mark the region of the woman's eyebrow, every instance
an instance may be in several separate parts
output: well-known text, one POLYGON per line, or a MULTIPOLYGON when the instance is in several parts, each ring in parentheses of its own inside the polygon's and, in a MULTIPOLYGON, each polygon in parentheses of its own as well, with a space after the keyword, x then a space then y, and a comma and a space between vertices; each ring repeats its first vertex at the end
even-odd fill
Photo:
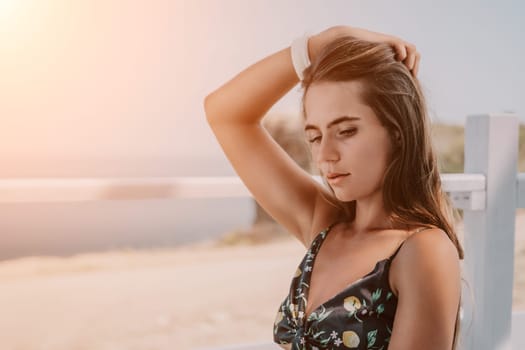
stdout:
MULTIPOLYGON (((327 128, 329 128, 339 123, 346 121, 356 121, 361 119, 361 118, 353 116, 341 116, 331 121, 327 124, 327 128)), ((311 124, 306 124, 304 130, 306 131, 312 129, 316 129, 316 130, 320 129, 316 126, 311 124)))

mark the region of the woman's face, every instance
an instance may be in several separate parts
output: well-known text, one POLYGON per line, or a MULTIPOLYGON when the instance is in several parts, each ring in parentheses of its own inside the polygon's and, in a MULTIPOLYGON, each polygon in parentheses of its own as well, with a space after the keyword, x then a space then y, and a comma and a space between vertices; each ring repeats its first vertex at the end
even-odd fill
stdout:
POLYGON ((304 98, 305 118, 305 136, 310 148, 313 162, 318 168, 321 174, 329 183, 338 199, 342 201, 351 201, 370 195, 382 187, 382 178, 386 169, 391 145, 390 137, 371 108, 363 103, 360 98, 361 83, 356 81, 347 82, 322 82, 311 84, 304 98), (332 179, 331 177, 339 174, 343 174, 332 179))

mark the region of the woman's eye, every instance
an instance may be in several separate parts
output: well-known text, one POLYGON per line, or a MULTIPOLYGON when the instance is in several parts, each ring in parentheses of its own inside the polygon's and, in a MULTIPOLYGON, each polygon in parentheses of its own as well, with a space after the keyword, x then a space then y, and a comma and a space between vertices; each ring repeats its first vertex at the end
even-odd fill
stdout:
POLYGON ((314 143, 318 141, 319 139, 320 141, 320 136, 318 136, 316 137, 311 138, 307 141, 310 143, 314 143))
POLYGON ((342 135, 346 135, 353 134, 356 130, 354 127, 353 129, 349 129, 343 130, 339 133, 342 135))

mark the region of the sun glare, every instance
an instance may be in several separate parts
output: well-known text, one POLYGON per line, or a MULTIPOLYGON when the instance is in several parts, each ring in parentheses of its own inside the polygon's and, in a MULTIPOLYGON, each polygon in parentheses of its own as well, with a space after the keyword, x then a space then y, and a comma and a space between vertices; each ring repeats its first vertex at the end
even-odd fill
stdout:
POLYGON ((21 0, 0 0, 0 29, 5 30, 10 29, 11 26, 16 22, 17 18, 20 14, 19 12, 20 8, 21 0))
POLYGON ((18 7, 19 1, 20 0, 0 0, 0 18, 2 19, 11 17, 15 12, 16 8, 18 7))

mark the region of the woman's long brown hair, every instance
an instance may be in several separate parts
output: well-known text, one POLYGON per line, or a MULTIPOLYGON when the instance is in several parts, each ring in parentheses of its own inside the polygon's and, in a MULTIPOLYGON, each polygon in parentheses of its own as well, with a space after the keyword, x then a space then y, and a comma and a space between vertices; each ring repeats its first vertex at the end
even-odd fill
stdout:
MULTIPOLYGON (((431 137, 431 132, 426 103, 419 81, 414 77, 406 66, 395 58, 396 53, 389 44, 366 41, 349 36, 342 36, 326 45, 310 65, 304 70, 302 110, 305 116, 304 98, 310 86, 317 82, 360 81, 364 87, 361 96, 363 102, 372 108, 382 124, 389 132, 393 147, 390 153, 390 161, 383 178, 383 200, 386 211, 391 214, 391 219, 401 224, 434 227, 438 227, 445 232, 456 247, 460 259, 464 259, 464 251, 457 237, 455 225, 460 216, 453 206, 448 196, 442 189, 437 159, 431 137), (399 133, 400 141, 396 143, 395 132, 399 133)), ((348 221, 355 219, 356 201, 344 202, 335 199, 335 194, 332 199, 327 199, 341 210, 342 216, 348 221)), ((460 323, 460 309, 458 305, 452 350, 456 349, 460 323)), ((329 184, 325 182, 328 188, 333 192, 329 184)))

